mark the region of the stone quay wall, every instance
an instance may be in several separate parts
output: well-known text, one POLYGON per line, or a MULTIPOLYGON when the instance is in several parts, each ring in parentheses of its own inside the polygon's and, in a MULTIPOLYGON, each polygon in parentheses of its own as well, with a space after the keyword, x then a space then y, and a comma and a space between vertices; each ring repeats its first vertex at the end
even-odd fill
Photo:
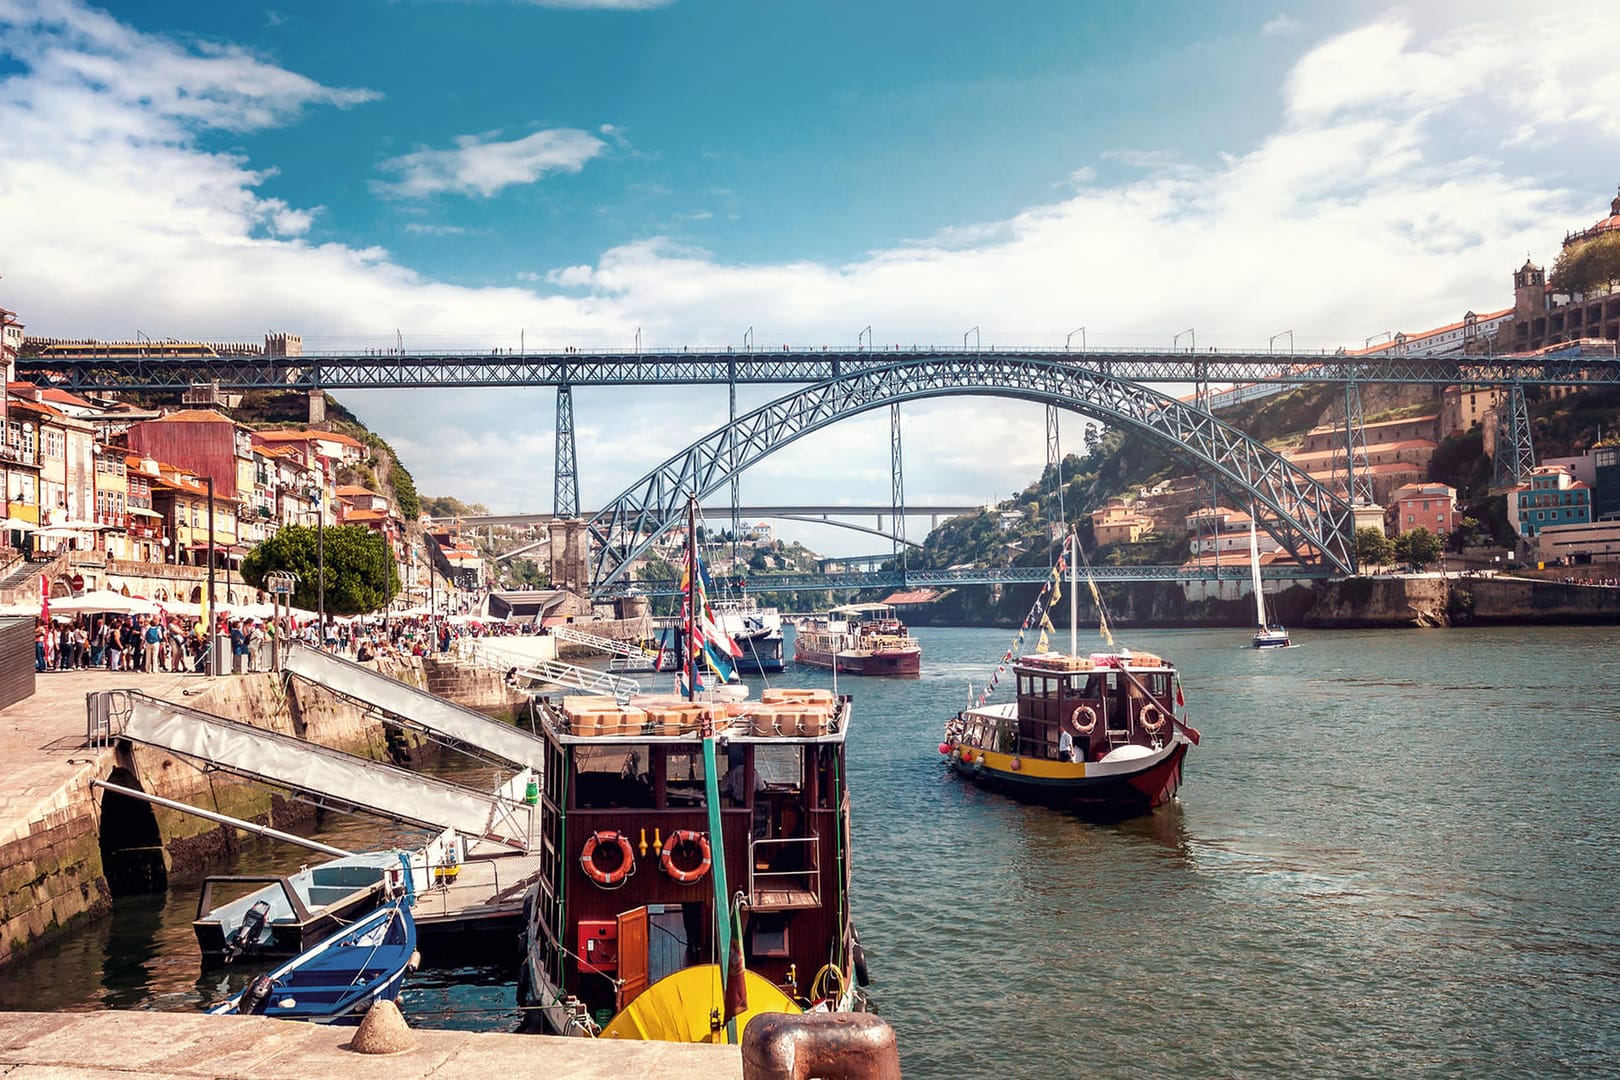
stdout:
MULTIPOLYGON (((206 772, 190 760, 154 747, 132 745, 70 750, 62 780, 22 811, 0 822, 0 968, 25 951, 47 941, 78 920, 106 915, 113 903, 100 843, 104 825, 104 791, 90 786, 93 780, 105 780, 257 823, 280 827, 308 820, 315 811, 305 804, 286 800, 255 783, 220 772, 206 772)), ((321 686, 265 674, 178 679, 171 697, 177 703, 377 760, 389 760, 389 733, 375 716, 321 686)), ((165 871, 192 877, 236 851, 238 831, 189 814, 153 805, 165 871)), ((409 657, 382 663, 381 671, 425 689, 430 668, 439 668, 441 684, 459 703, 487 709, 498 692, 503 701, 509 694, 498 674, 464 666, 465 680, 447 674, 457 663, 409 657)), ((82 703, 76 716, 50 719, 67 739, 84 731, 82 703)), ((415 732, 391 733, 413 754, 428 749, 425 738, 415 732)), ((65 707, 35 698, 16 704, 12 709, 51 709, 60 715, 65 707)), ((0 748, 6 747, 7 732, 0 732, 0 748)))

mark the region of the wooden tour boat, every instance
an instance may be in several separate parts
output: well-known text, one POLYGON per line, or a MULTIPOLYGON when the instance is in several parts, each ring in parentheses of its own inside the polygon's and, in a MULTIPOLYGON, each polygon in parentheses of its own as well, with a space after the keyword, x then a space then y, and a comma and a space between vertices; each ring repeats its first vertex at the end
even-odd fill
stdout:
POLYGON ((795 634, 794 659, 796 663, 853 675, 915 676, 920 674, 921 647, 889 604, 872 603, 841 606, 803 624, 795 634))
MULTIPOLYGON (((865 973, 849 905, 849 800, 844 757, 852 703, 828 690, 767 690, 757 702, 647 696, 626 701, 577 695, 535 703, 540 729, 549 745, 540 795, 545 832, 543 868, 526 899, 525 957, 517 988, 520 1001, 549 1033, 687 1041, 735 1041, 751 1016, 763 1011, 848 1010, 864 1002, 856 986, 865 973)), ((697 639, 688 658, 723 656, 726 649, 704 648, 702 622, 689 615, 705 606, 689 592, 685 630, 697 639)), ((701 675, 693 665, 685 680, 694 695, 701 675)))
MULTIPOLYGON (((1071 575, 1071 642, 1069 655, 1040 651, 1014 658, 1010 649, 1002 664, 1010 663, 1016 685, 1015 701, 998 703, 980 702, 951 718, 939 748, 956 775, 1021 799, 1071 808, 1096 817, 1118 818, 1148 812, 1174 798, 1181 784, 1185 754, 1200 738, 1176 711, 1183 698, 1176 668, 1157 655, 1121 648, 1082 657, 1074 640, 1075 584, 1071 575)), ((1058 582, 1061 564, 1048 587, 1058 582)))

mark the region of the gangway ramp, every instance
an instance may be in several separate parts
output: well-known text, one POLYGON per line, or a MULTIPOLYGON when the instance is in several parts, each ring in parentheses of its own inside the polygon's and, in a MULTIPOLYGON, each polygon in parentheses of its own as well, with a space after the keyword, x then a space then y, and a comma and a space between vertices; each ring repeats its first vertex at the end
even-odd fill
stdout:
POLYGON ((518 797, 528 773, 521 774, 500 793, 486 793, 201 711, 129 690, 107 690, 87 694, 90 739, 94 745, 120 738, 181 754, 217 768, 288 789, 321 805, 344 810, 368 811, 395 820, 440 830, 452 827, 464 835, 526 853, 535 834, 535 808, 518 797))
POLYGON ((297 646, 288 649, 282 669, 358 702, 379 709, 401 721, 483 751, 519 766, 541 770, 547 743, 538 736, 385 675, 371 667, 307 647, 297 646))
POLYGON ((488 644, 486 639, 481 639, 469 653, 475 662, 495 670, 503 671, 516 678, 547 687, 556 687, 626 698, 640 693, 640 684, 635 680, 601 670, 576 666, 555 660, 539 658, 488 644))
POLYGON ((551 635, 558 640, 580 645, 611 655, 651 661, 656 658, 656 654, 639 645, 593 634, 568 626, 557 626, 550 629, 551 635))

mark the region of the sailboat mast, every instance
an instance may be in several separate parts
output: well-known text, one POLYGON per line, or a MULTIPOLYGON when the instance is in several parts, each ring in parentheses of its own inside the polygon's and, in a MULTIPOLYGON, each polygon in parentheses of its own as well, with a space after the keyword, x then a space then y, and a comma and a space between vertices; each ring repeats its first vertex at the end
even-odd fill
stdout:
POLYGON ((1256 526, 1253 514, 1251 512, 1250 533, 1249 541, 1253 589, 1257 611, 1256 626, 1263 628, 1267 626, 1267 622, 1264 609, 1264 602, 1258 552, 1256 526))

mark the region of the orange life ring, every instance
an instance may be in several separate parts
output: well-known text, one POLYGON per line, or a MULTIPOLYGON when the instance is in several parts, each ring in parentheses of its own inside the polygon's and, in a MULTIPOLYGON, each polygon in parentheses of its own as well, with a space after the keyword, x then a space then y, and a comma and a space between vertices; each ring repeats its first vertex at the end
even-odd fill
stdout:
POLYGON ((710 871, 712 864, 712 853, 710 843, 705 835, 693 830, 681 830, 671 833, 665 842, 661 856, 661 869, 678 883, 689 884, 699 881, 710 871), (694 868, 683 870, 675 865, 673 855, 675 849, 688 843, 697 845, 701 854, 701 860, 694 868))
POLYGON ((1088 735, 1095 729, 1098 719, 1096 711, 1087 705, 1080 705, 1075 708, 1070 717, 1070 722, 1069 726, 1071 735, 1088 735), (1086 718, 1082 724, 1082 717, 1086 718))
POLYGON ((1146 705, 1139 714, 1139 720, 1144 730, 1151 734, 1156 734, 1165 727, 1165 721, 1163 713, 1156 705, 1146 705))
POLYGON ((602 887, 612 887, 623 883, 634 871, 634 852, 628 837, 616 831, 600 831, 592 833, 585 843, 580 856, 581 868, 593 882, 602 887), (620 863, 613 869, 605 870, 597 864, 594 857, 599 847, 605 844, 616 844, 620 853, 620 863))

